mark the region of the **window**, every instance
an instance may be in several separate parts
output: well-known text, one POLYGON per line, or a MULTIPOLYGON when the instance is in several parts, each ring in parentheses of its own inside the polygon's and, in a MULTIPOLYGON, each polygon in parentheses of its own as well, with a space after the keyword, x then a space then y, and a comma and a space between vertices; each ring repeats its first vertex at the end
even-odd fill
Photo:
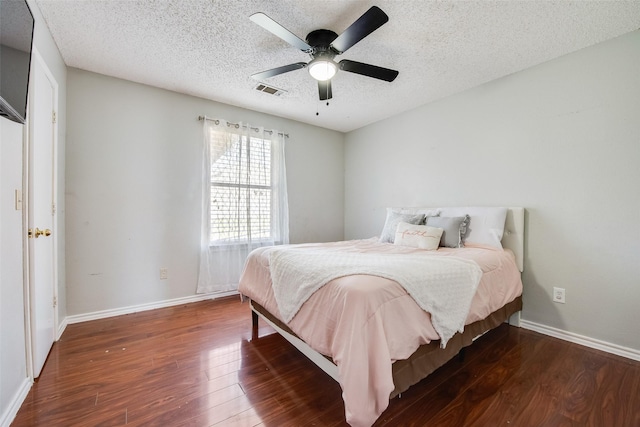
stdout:
POLYGON ((200 263, 197 293, 228 291, 236 288, 248 254, 257 247, 288 243, 288 212, 284 147, 286 138, 283 133, 232 123, 219 119, 204 118, 202 178, 203 185, 200 263))
POLYGON ((251 240, 273 240, 271 221, 271 140, 236 134, 229 134, 213 129, 210 140, 212 157, 211 168, 211 225, 210 239, 212 244, 241 243, 251 240))

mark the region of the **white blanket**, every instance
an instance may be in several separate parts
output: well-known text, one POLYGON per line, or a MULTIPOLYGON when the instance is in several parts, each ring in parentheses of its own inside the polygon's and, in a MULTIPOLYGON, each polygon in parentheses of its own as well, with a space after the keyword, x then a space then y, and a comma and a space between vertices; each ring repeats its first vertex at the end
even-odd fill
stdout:
POLYGON ((320 251, 306 250, 299 248, 286 247, 274 249, 270 254, 270 270, 274 295, 280 312, 286 323, 292 319, 306 300, 325 284, 337 278, 350 275, 361 274, 383 277, 397 282, 409 293, 420 307, 431 314, 432 323, 441 340, 443 349, 448 341, 458 330, 462 333, 471 302, 481 278, 482 270, 474 261, 451 257, 437 257, 426 254, 370 254, 336 251, 320 251))

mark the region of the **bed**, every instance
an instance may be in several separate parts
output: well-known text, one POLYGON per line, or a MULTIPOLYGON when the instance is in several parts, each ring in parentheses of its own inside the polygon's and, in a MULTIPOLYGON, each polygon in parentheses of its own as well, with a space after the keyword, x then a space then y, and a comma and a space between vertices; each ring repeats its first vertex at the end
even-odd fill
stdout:
MULTIPOLYGON (((381 237, 354 241, 313 244, 290 245, 286 247, 260 248, 250 254, 239 284, 239 291, 251 304, 254 337, 257 338, 258 319, 262 318, 329 375, 342 386, 346 421, 353 426, 371 426, 388 406, 389 400, 406 390, 454 357, 480 335, 506 321, 518 326, 522 300, 522 283, 519 275, 523 271, 524 231, 524 208, 404 208, 389 210, 381 237), (446 317, 450 306, 446 304, 424 308, 404 273, 413 268, 401 263, 405 258, 409 262, 434 263, 434 269, 440 271, 430 281, 443 277, 439 266, 455 267, 453 275, 460 278, 460 290, 469 287, 466 280, 480 270, 476 285, 463 292, 470 294, 463 316, 451 321, 446 317), (466 220, 470 230, 462 248, 443 247, 430 251, 417 247, 383 241, 384 234, 400 228, 390 218, 406 220, 422 218, 437 223, 467 212, 473 213, 466 220), (326 277, 326 285, 315 288, 297 306, 289 307, 276 294, 283 281, 293 285, 284 293, 289 294, 309 277, 321 276, 336 268, 335 258, 344 264, 363 259, 379 263, 386 259, 399 266, 395 276, 383 272, 361 273, 356 269, 345 275, 340 270, 326 277), (280 274, 281 265, 304 259, 311 261, 299 268, 312 268, 316 264, 322 265, 327 257, 335 260, 329 269, 315 271, 295 270, 287 276, 280 274), (504 215, 496 220, 491 215, 502 210, 504 215)), ((444 293, 457 288, 447 282, 444 293)), ((467 297, 455 294, 455 298, 463 300, 467 297)))

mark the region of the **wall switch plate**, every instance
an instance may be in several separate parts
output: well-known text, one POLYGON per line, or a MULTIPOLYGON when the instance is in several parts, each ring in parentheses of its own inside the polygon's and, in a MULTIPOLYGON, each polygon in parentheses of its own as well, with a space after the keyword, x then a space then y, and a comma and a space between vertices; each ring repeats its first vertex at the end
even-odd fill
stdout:
POLYGON ((15 192, 15 210, 22 210, 22 206, 23 202, 22 197, 22 192, 20 189, 16 189, 15 192))
POLYGON ((159 275, 161 280, 169 279, 168 278, 168 269, 166 268, 160 268, 160 273, 159 275))
POLYGON ((566 302, 565 297, 565 289, 563 288, 554 287, 553 290, 553 301, 558 303, 562 303, 564 304, 566 302))

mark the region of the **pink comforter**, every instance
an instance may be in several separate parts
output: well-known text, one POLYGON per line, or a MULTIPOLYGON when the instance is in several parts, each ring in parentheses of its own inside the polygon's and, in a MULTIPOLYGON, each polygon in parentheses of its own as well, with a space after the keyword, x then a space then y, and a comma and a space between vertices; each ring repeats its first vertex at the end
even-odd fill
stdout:
MULTIPOLYGON (((347 422, 355 427, 372 425, 389 404, 389 397, 394 388, 391 365, 394 361, 406 359, 421 345, 440 338, 432 326, 429 313, 422 310, 402 287, 393 281, 379 277, 364 275, 352 275, 333 280, 312 295, 288 325, 301 339, 318 352, 331 357, 337 365, 339 380, 342 388, 347 422)), ((452 256, 475 260, 484 272, 475 295, 465 325, 482 319, 522 294, 522 282, 512 251, 470 245, 466 248, 454 249, 443 248, 429 252, 435 256, 452 256)), ((260 248, 250 253, 239 284, 239 292, 260 304, 276 317, 281 318, 272 290, 268 261, 270 248, 260 248)), ((409 253, 424 250, 389 244, 378 243, 377 238, 362 240, 331 243, 296 245, 300 247, 334 247, 349 251, 387 253, 409 253)))

